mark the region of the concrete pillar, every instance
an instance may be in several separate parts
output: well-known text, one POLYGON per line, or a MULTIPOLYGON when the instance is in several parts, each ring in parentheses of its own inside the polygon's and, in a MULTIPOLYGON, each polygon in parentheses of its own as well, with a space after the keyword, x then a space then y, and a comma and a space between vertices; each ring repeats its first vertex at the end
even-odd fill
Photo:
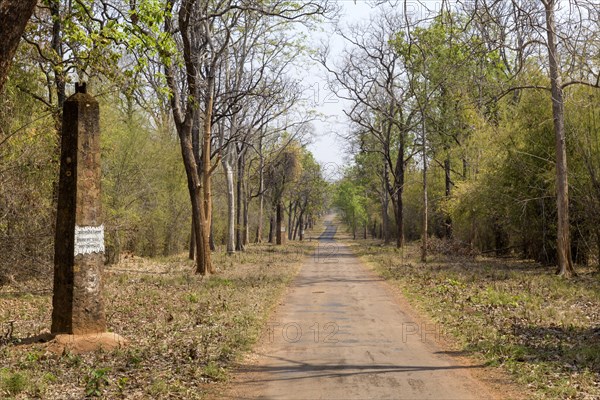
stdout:
POLYGON ((106 326, 102 296, 102 272, 104 261, 104 230, 101 206, 101 187, 99 109, 98 102, 86 92, 85 84, 76 85, 76 93, 67 99, 63 108, 63 125, 62 132, 58 206, 55 242, 53 307, 51 333, 84 334, 96 333, 106 331, 106 326))

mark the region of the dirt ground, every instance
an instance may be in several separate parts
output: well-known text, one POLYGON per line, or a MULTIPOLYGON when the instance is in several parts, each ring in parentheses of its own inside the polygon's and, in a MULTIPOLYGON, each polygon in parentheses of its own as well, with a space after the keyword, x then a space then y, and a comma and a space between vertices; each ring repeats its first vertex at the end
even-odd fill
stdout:
POLYGON ((511 397, 484 383, 480 379, 485 373, 484 365, 455 356, 440 344, 441 327, 414 317, 413 311, 406 310, 407 306, 390 287, 355 256, 345 244, 334 240, 337 227, 330 215, 314 256, 306 262, 275 314, 265 328, 260 343, 233 375, 231 389, 215 397, 237 399, 486 399, 511 397))

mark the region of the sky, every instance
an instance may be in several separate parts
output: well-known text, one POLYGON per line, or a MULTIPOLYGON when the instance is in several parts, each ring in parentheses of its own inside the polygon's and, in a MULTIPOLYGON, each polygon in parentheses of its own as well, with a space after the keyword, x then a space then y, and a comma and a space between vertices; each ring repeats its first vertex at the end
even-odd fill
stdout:
MULTIPOLYGON (((304 97, 314 103, 314 109, 322 115, 320 119, 314 122, 315 134, 313 141, 308 147, 324 168, 326 175, 337 175, 340 169, 348 158, 345 148, 348 144, 338 135, 345 133, 349 128, 348 120, 342 111, 347 104, 328 88, 325 68, 314 64, 308 71, 304 81, 305 93, 304 97)), ((364 1, 351 1, 339 0, 342 9, 339 21, 342 26, 368 19, 372 8, 364 1)), ((310 35, 314 46, 319 46, 322 41, 328 41, 332 60, 334 64, 338 61, 345 44, 343 38, 334 33, 334 27, 330 24, 324 28, 324 32, 317 32, 310 35)), ((331 178, 336 176, 325 176, 331 178)))

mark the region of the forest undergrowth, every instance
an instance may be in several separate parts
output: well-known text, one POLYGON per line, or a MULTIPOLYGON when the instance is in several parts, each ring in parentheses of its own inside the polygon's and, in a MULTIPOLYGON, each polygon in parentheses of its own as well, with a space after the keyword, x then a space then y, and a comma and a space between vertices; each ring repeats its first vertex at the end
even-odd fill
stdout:
POLYGON ((250 245, 245 252, 229 256, 222 251, 214 252, 214 261, 219 273, 205 278, 193 273, 193 264, 183 256, 155 259, 148 259, 131 256, 106 269, 103 295, 109 329, 131 341, 127 347, 109 352, 101 351, 83 355, 65 353, 61 355, 51 354, 44 343, 29 343, 34 336, 47 333, 51 322, 51 270, 23 279, 18 278, 0 288, 0 341, 0 398, 36 398, 68 399, 90 397, 133 399, 154 398, 200 399, 210 393, 215 383, 226 381, 229 367, 260 338, 266 318, 286 287, 297 273, 302 261, 311 251, 316 241, 306 241, 277 246, 268 244, 250 245))

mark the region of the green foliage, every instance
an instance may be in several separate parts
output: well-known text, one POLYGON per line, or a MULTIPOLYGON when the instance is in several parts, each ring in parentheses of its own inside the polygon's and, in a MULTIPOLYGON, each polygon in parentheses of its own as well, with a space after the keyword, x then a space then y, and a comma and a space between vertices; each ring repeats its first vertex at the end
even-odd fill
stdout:
POLYGON ((85 393, 86 397, 97 397, 101 396, 104 388, 110 383, 107 374, 111 370, 108 368, 92 369, 86 378, 86 382, 85 393))
POLYGON ((0 98, 0 255, 0 277, 5 273, 15 274, 15 265, 21 266, 24 274, 36 263, 41 264, 49 262, 52 248, 54 217, 53 210, 53 199, 57 184, 58 150, 58 139, 51 116, 39 108, 34 100, 23 96, 17 86, 32 88, 37 74, 34 70, 21 70, 15 67, 11 72, 10 77, 0 98))
POLYGON ((0 371, 0 393, 3 392, 11 396, 15 396, 22 392, 26 390, 26 389, 29 384, 29 382, 26 376, 19 372, 12 372, 7 368, 2 368, 0 371))
POLYGON ((352 228, 355 237, 357 227, 365 225, 368 221, 366 207, 366 195, 364 187, 357 185, 351 177, 352 171, 350 171, 350 176, 348 175, 337 184, 333 204, 340 210, 343 221, 352 228))
MULTIPOLYGON (((108 248, 112 259, 116 260, 121 252, 127 251, 146 256, 168 255, 182 250, 187 244, 187 236, 189 232, 188 197, 184 170, 181 164, 177 139, 168 132, 163 132, 149 126, 146 114, 125 101, 122 108, 114 108, 105 104, 102 108, 103 194, 106 218, 108 248)), ((121 99, 114 99, 114 103, 120 103, 121 99)))
POLYGON ((204 366, 202 374, 213 381, 221 381, 225 380, 226 377, 224 369, 214 362, 210 362, 205 366, 204 366))

